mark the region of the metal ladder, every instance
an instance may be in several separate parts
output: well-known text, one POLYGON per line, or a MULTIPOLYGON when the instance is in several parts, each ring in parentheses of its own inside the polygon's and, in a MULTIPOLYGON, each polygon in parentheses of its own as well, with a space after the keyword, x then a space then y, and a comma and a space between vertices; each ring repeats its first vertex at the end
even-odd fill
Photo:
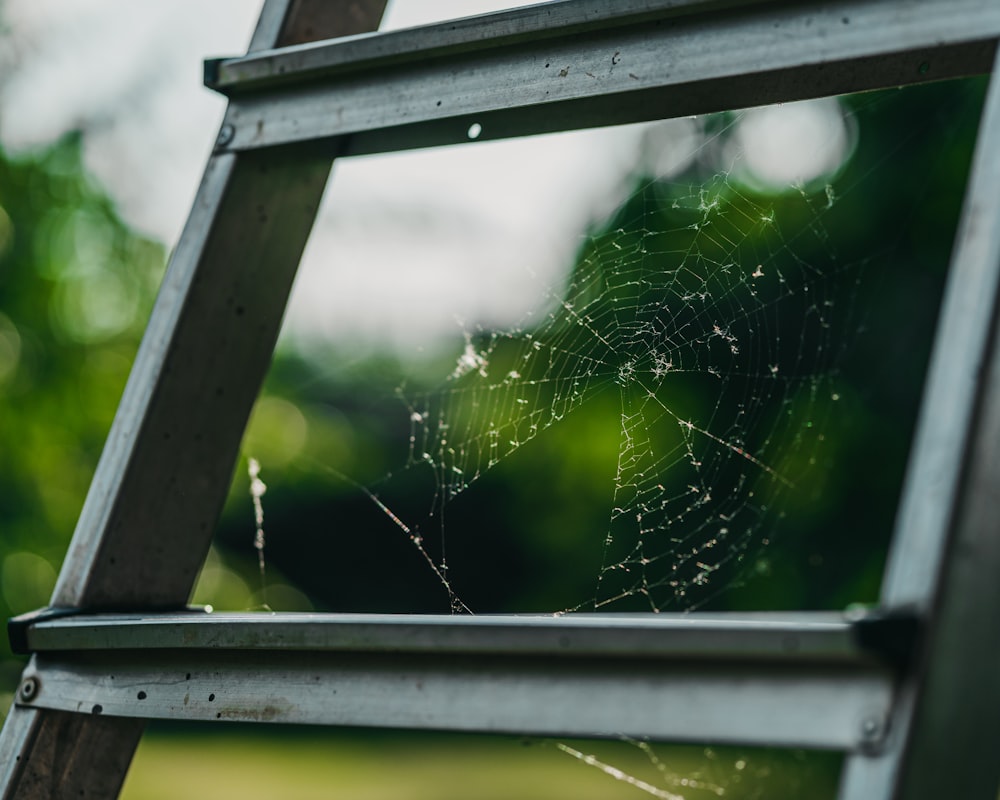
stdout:
POLYGON ((1000 28, 1000 5, 993 0, 836 0, 796 3, 725 0, 572 0, 392 33, 353 36, 376 29, 386 0, 267 0, 247 56, 208 63, 205 82, 230 96, 229 108, 182 237, 177 245, 48 609, 11 621, 12 645, 33 655, 0 737, 0 782, 4 797, 116 797, 147 718, 228 719, 705 741, 833 748, 847 753, 839 798, 995 798, 1000 776, 994 745, 1000 738, 1000 528, 994 518, 1000 487, 1000 75, 991 81, 879 608, 854 618, 831 613, 525 617, 204 614, 185 609, 223 502, 247 418, 270 360, 290 287, 334 157, 465 141, 474 122, 484 139, 521 135, 706 112, 992 71, 1000 28), (573 80, 538 67, 548 57, 580 68, 602 65, 603 81, 573 80), (629 69, 607 70, 613 55, 629 69))

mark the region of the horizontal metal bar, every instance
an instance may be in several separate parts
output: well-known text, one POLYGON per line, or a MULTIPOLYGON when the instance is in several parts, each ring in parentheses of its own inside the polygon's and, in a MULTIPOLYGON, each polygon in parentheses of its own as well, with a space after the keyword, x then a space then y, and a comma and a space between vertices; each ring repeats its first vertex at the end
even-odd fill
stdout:
POLYGON ((896 668, 869 647, 868 639, 887 640, 913 620, 874 615, 854 621, 834 613, 810 613, 509 616, 340 615, 331 614, 188 614, 27 616, 21 636, 36 655, 18 697, 20 705, 83 713, 195 720, 230 720, 609 737, 626 736, 671 740, 870 750, 881 739, 891 707, 896 668))
POLYGON ((906 629, 906 620, 886 620, 876 637, 867 633, 870 626, 884 619, 879 616, 850 620, 834 612, 732 614, 720 613, 636 615, 586 614, 534 616, 491 615, 481 616, 282 613, 214 614, 199 612, 145 615, 111 614, 67 616, 58 610, 47 615, 28 615, 10 624, 23 650, 36 652, 102 650, 279 650, 381 653, 479 654, 664 659, 751 660, 847 662, 868 664, 892 660, 877 651, 891 629, 906 629))
POLYGON ((645 738, 664 740, 866 750, 878 745, 891 707, 894 680, 889 670, 808 662, 786 664, 593 657, 554 659, 549 655, 445 654, 259 650, 250 655, 240 650, 174 649, 38 653, 19 693, 19 705, 91 714, 200 721, 241 721, 515 733, 530 735, 645 738))
MULTIPOLYGON (((402 64, 411 65, 431 60, 543 42, 561 42, 595 32, 607 37, 669 25, 671 29, 695 22, 708 22, 736 33, 737 27, 762 14, 773 23, 801 16, 803 28, 812 28, 832 17, 837 24, 831 31, 819 30, 815 38, 829 39, 829 33, 843 32, 838 42, 827 42, 824 49, 839 59, 838 45, 862 44, 869 55, 935 44, 950 44, 989 37, 989 30, 972 33, 968 18, 964 24, 945 26, 939 39, 929 36, 925 15, 937 16, 951 8, 949 18, 986 9, 987 3, 978 2, 959 9, 960 0, 865 0, 824 4, 801 2, 782 9, 781 4, 766 0, 566 0, 557 2, 408 29, 363 35, 253 53, 246 56, 207 60, 206 83, 212 88, 229 95, 402 64), (857 28, 867 21, 863 15, 879 9, 881 20, 901 24, 900 16, 913 15, 908 29, 888 37, 881 31, 875 44, 858 37, 857 28), (855 14, 853 29, 851 24, 850 13, 855 14)), ((788 38, 788 31, 782 31, 780 38, 788 38)))
POLYGON ((304 77, 363 70, 406 61, 423 61, 487 48, 577 36, 597 30, 630 25, 654 24, 686 16, 700 15, 725 9, 767 2, 771 0, 581 0, 546 2, 544 8, 533 6, 456 19, 418 27, 346 37, 303 45, 255 52, 248 57, 206 59, 205 82, 212 88, 227 94, 260 87, 296 82, 304 77))
POLYGON ((208 84, 231 96, 226 149, 241 150, 349 136, 346 153, 357 154, 468 141, 470 124, 480 124, 479 140, 671 117, 988 72, 1000 32, 1000 5, 991 0, 833 0, 823 3, 740 3, 722 13, 717 4, 697 2, 608 3, 588 0, 550 5, 440 25, 279 50, 211 63, 208 84))

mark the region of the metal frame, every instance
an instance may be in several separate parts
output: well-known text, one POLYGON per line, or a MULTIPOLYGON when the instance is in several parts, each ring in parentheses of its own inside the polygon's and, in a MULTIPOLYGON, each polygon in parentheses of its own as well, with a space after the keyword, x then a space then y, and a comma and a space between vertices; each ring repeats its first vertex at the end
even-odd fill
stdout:
POLYGON ((990 747, 1000 734, 1000 672, 1000 634, 995 623, 1000 607, 1000 537, 995 514, 1000 488, 1000 63, 998 57, 985 105, 916 434, 881 596, 883 607, 913 607, 925 618, 925 640, 912 679, 905 684, 895 712, 894 729, 883 759, 851 761, 844 777, 843 797, 886 796, 921 800, 946 796, 993 798, 997 792, 1000 769, 990 747))
POLYGON ((896 669, 892 656, 870 648, 890 630, 906 635, 910 620, 872 618, 849 621, 836 614, 685 615, 529 617, 470 617, 301 614, 190 614, 65 616, 25 621, 24 647, 37 655, 21 686, 22 702, 62 711, 189 720, 249 720, 266 722, 448 729, 529 734, 693 740, 739 743, 764 740, 775 745, 856 750, 877 749, 891 708, 896 669))
POLYGON ((321 35, 353 34, 376 27, 384 0, 267 0, 248 56, 207 64, 207 83, 230 95, 230 106, 189 221, 174 255, 51 602, 65 611, 14 622, 13 633, 33 657, 0 738, 0 783, 5 797, 116 796, 142 728, 141 717, 231 718, 598 735, 618 734, 835 747, 849 752, 840 798, 995 797, 1000 765, 991 752, 998 731, 1000 633, 992 622, 1000 608, 1000 549, 992 507, 1000 488, 1000 79, 990 88, 884 588, 881 614, 855 621, 820 615, 524 618, 214 617, 169 614, 184 605, 210 541, 249 410, 268 365, 289 288, 334 156, 466 141, 473 121, 491 138, 702 112, 991 71, 1000 33, 1000 6, 993 0, 833 0, 809 3, 695 0, 573 0, 405 31, 302 44, 321 35), (142 690, 113 685, 110 675, 128 675, 142 690))

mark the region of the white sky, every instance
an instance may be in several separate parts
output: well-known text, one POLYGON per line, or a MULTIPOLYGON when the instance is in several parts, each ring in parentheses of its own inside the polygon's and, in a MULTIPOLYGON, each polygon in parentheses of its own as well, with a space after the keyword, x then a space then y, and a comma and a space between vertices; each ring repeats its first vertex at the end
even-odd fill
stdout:
MULTIPOLYGON (((337 165, 324 212, 318 221, 293 296, 287 326, 301 335, 341 338, 359 333, 403 343, 483 323, 510 322, 530 307, 533 269, 548 283, 566 268, 585 225, 619 198, 622 174, 629 169, 637 132, 594 132, 343 161, 337 165)), ((86 126, 85 162, 117 200, 124 217, 140 230, 170 245, 178 237, 221 120, 225 100, 201 87, 203 58, 245 52, 261 3, 234 0, 7 0, 4 9, 17 64, 0 97, 0 138, 12 152, 47 144, 69 129, 86 126)), ((397 0, 390 5, 383 28, 397 28, 514 5, 500 0, 397 0)))
MULTIPOLYGON (((537 302, 539 285, 555 284, 569 265, 584 229, 623 199, 624 181, 637 155, 642 126, 629 127, 340 161, 302 266, 285 328, 299 339, 356 340, 358 335, 413 349, 443 334, 457 336, 478 324, 511 324, 537 302)), ((0 139, 11 152, 42 146, 74 127, 86 127, 85 162, 116 199, 124 217, 138 229, 172 246, 179 234, 224 112, 224 99, 201 87, 203 58, 244 52, 259 12, 260 0, 5 0, 3 14, 11 33, 0 53, 0 70, 13 68, 0 93, 0 139)), ((499 0, 393 0, 382 28, 397 28, 528 3, 499 0)), ((778 146, 778 161, 788 165, 797 136, 793 133, 778 146)), ((770 138, 766 121, 757 135, 764 142, 770 138)))

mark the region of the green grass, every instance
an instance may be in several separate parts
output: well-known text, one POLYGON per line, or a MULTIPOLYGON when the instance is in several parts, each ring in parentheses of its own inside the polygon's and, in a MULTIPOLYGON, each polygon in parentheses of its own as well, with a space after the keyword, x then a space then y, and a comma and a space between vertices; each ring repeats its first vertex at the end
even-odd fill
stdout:
MULTIPOLYGON (((219 730, 188 733, 153 731, 144 736, 122 793, 124 800, 159 800, 197 798, 253 800, 257 798, 351 798, 355 800, 484 800, 572 798, 576 800, 642 800, 652 794, 564 752, 555 741, 428 734, 386 734, 285 730, 262 734, 241 729, 219 730)), ((637 745, 625 742, 570 742, 568 746, 656 789, 661 797, 682 797, 687 800, 766 798, 770 800, 833 797, 839 758, 830 755, 720 748, 654 746, 651 750, 654 760, 637 745)))

